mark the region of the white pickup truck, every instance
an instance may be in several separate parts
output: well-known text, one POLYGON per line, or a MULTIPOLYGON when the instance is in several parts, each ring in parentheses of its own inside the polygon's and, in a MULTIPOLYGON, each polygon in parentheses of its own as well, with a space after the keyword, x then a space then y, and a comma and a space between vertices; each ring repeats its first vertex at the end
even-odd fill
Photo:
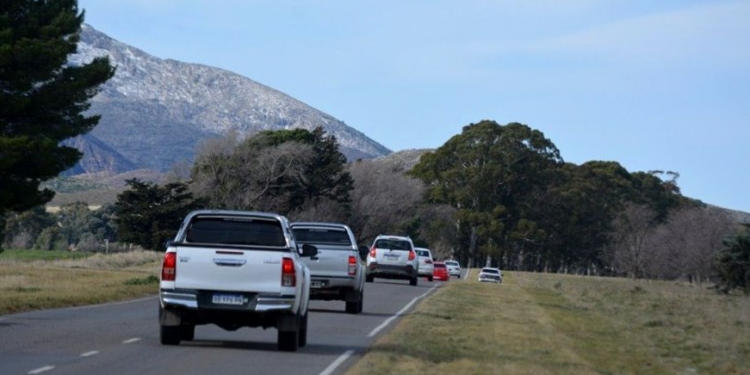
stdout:
POLYGON ((317 255, 317 249, 311 245, 297 245, 286 218, 280 215, 256 212, 216 210, 199 210, 188 214, 173 241, 168 242, 161 272, 159 318, 161 344, 176 345, 182 340, 193 340, 195 325, 214 324, 231 331, 244 326, 270 328, 278 328, 278 346, 280 350, 294 351, 306 344, 308 306, 310 298, 310 272, 300 258, 317 255))
POLYGON ((358 247, 353 233, 347 225, 335 223, 313 222, 298 222, 290 224, 297 243, 314 245, 319 253, 302 261, 309 267, 311 274, 311 299, 316 300, 345 300, 345 312, 354 314, 362 312, 364 295, 365 273, 365 266, 360 260, 365 260, 369 249, 364 246, 358 247))

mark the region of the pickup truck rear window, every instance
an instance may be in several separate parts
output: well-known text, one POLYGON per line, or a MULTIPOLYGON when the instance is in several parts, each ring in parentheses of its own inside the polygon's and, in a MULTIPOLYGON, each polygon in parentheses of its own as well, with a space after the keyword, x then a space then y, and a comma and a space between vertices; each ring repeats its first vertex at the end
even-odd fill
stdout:
POLYGON ((186 241, 192 243, 217 244, 263 246, 282 247, 286 246, 286 240, 280 223, 276 220, 245 218, 223 217, 215 217, 205 218, 197 217, 192 220, 187 230, 186 241))
POLYGON ((375 247, 381 249, 404 250, 411 250, 411 246, 408 241, 392 239, 380 239, 375 242, 375 247))
POLYGON ((492 269, 482 269, 481 273, 494 274, 498 274, 498 270, 492 269))
POLYGON ((341 246, 351 246, 352 244, 348 232, 342 229, 328 228, 294 228, 293 231, 295 238, 297 242, 315 244, 325 244, 341 246))
POLYGON ((430 257, 430 253, 428 251, 424 250, 415 250, 417 254, 418 255, 424 257, 430 257))

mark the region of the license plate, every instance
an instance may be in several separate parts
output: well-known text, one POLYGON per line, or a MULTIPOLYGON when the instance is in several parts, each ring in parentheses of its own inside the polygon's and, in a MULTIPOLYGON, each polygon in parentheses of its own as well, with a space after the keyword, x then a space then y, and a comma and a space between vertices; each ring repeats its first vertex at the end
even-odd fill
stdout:
POLYGON ((321 288, 325 286, 326 284, 327 283, 323 280, 311 280, 311 288, 321 288))
POLYGON ((226 294, 214 294, 212 297, 212 304, 235 305, 244 305, 244 298, 242 295, 226 294))
POLYGON ((391 253, 387 253, 383 255, 386 256, 384 257, 391 259, 398 259, 400 255, 391 253))

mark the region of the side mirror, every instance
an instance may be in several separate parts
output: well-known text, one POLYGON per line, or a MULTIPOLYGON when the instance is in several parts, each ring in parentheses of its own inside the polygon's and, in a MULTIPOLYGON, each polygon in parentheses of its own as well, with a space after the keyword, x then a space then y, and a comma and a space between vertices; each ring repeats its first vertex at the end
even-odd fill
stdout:
POLYGON ((316 247, 312 245, 308 244, 303 244, 302 247, 302 251, 301 256, 304 257, 310 257, 314 256, 318 254, 318 251, 316 247))
POLYGON ((369 251, 369 250, 366 246, 362 245, 360 245, 358 249, 359 255, 361 260, 366 261, 369 251))

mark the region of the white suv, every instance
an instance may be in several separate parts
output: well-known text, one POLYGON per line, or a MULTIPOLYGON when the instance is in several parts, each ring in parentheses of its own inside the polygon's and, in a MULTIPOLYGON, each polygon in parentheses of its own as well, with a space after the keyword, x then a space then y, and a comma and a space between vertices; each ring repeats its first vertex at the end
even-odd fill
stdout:
POLYGON ((418 273, 419 263, 412 240, 408 237, 387 235, 380 235, 375 238, 367 258, 367 269, 366 282, 372 282, 375 277, 394 279, 406 279, 410 280, 410 285, 415 286, 418 284, 418 273))
POLYGON ((432 255, 430 250, 426 248, 415 248, 419 261, 418 273, 420 276, 427 277, 429 281, 433 281, 433 277, 434 267, 432 255))

